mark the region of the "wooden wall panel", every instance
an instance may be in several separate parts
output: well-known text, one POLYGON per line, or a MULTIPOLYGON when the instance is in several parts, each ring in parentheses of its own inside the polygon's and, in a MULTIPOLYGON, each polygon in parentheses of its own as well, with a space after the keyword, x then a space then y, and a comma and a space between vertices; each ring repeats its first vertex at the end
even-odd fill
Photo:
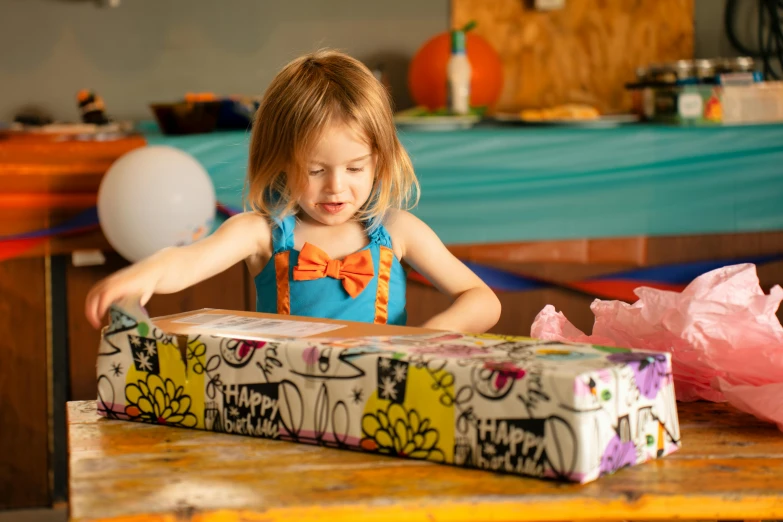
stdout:
POLYGON ((41 258, 0 261, 0 509, 11 508, 42 507, 49 504, 49 447, 47 365, 46 301, 45 260, 41 258))
MULTIPOLYGON (((643 266, 651 266, 709 260, 738 260, 742 258, 783 254, 783 232, 762 232, 756 233, 654 237, 648 239, 643 266)), ((551 304, 560 311, 577 327, 586 333, 591 334, 594 318, 589 306, 595 298, 574 291, 559 289, 547 289, 525 292, 498 293, 503 309, 500 321, 492 332, 529 336, 532 323, 536 316, 546 304, 551 304)), ((512 262, 483 262, 493 266, 556 281, 570 281, 637 268, 632 265, 541 262, 516 263, 512 262)), ((419 325, 448 306, 449 300, 433 288, 409 281, 407 297, 409 325, 419 325)), ((777 284, 783 286, 783 260, 759 265, 757 269, 761 287, 767 294, 770 287, 777 284)), ((783 308, 778 308, 777 316, 783 322, 783 308)))
MULTIPOLYGON (((589 308, 592 298, 582 295, 565 291, 548 289, 523 292, 497 293, 503 307, 500 321, 490 332, 512 335, 529 336, 531 325, 535 317, 546 304, 552 304, 561 311, 578 327, 586 327, 588 332, 592 329, 593 316, 589 308)), ((449 299, 434 288, 414 282, 409 282, 407 292, 408 326, 421 326, 425 321, 449 306, 449 299)))
POLYGON ((694 46, 694 0, 566 0, 563 10, 547 12, 532 10, 530 0, 451 0, 451 27, 460 27, 472 19, 479 23, 475 31, 493 44, 500 54, 504 65, 504 87, 497 109, 504 111, 574 102, 593 104, 605 113, 630 110, 631 100, 624 88, 626 82, 633 80, 636 67, 651 62, 669 61, 692 57, 694 46))

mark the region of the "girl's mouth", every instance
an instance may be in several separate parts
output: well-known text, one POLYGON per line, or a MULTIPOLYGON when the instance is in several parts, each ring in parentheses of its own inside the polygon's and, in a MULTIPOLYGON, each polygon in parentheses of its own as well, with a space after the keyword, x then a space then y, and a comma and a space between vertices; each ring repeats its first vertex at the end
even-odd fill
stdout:
POLYGON ((332 214, 336 214, 340 212, 344 207, 346 203, 339 202, 341 203, 320 203, 319 205, 327 212, 332 214))

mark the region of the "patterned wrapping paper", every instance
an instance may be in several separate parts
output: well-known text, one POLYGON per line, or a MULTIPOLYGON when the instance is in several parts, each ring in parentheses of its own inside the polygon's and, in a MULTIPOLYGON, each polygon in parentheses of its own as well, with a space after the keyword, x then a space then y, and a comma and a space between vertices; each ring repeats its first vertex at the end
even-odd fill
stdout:
POLYGON ((171 334, 156 327, 141 308, 126 305, 112 307, 110 325, 104 330, 97 365, 99 414, 109 418, 262 437, 418 459, 466 467, 585 483, 602 475, 669 454, 680 447, 680 437, 669 355, 587 345, 546 342, 520 337, 447 333, 387 337, 331 338, 241 338, 211 333, 171 334))

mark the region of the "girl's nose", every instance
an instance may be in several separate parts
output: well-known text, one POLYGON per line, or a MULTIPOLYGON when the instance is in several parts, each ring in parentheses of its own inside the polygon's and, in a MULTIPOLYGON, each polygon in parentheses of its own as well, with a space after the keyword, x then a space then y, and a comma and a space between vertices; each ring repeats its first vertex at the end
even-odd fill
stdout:
POLYGON ((326 189, 330 192, 336 194, 342 192, 344 183, 344 174, 336 169, 330 173, 329 173, 326 184, 326 189))

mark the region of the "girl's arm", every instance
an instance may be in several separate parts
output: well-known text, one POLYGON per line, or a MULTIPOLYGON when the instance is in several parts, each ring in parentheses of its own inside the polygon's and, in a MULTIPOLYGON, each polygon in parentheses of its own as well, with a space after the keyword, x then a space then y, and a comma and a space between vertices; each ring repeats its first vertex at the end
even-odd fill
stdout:
POLYGON ((388 227, 396 246, 399 245, 399 254, 416 270, 431 282, 437 289, 451 298, 453 302, 449 308, 431 318, 421 326, 430 328, 475 333, 482 333, 494 326, 500 317, 501 305, 496 295, 486 284, 448 250, 435 233, 424 223, 410 213, 401 211, 396 213, 388 227))
POLYGON ((238 262, 251 256, 269 254, 271 232, 269 224, 264 217, 251 213, 243 213, 229 219, 213 234, 188 246, 167 248, 102 280, 91 289, 85 302, 85 313, 88 320, 95 328, 99 328, 103 317, 111 304, 124 297, 139 295, 143 306, 154 293, 164 294, 177 292, 194 285, 229 268, 238 262))

